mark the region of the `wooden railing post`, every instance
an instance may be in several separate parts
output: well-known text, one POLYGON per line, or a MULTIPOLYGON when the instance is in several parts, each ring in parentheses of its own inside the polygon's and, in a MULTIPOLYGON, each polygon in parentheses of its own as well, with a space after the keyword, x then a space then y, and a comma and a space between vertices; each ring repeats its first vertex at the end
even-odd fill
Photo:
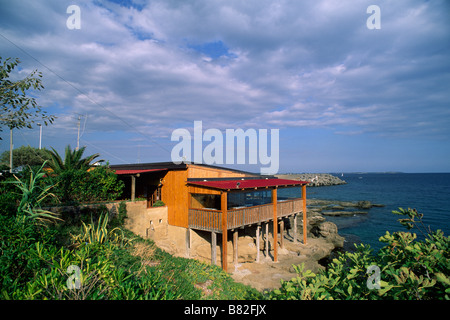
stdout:
POLYGON ((222 267, 225 272, 227 272, 227 268, 228 264, 227 261, 227 192, 222 192, 221 195, 221 203, 222 219, 221 223, 222 231, 222 267))

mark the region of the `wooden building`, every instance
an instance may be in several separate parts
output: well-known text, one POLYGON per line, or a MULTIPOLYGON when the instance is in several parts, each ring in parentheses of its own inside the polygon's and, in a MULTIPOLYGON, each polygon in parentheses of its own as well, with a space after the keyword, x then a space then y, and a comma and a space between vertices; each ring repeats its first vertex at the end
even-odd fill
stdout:
MULTIPOLYGON (((302 213, 303 221, 306 221, 306 181, 301 181, 281 179, 271 176, 262 176, 258 174, 209 165, 187 163, 175 164, 171 162, 158 163, 115 165, 111 166, 125 183, 125 197, 133 199, 146 198, 148 208, 160 199, 167 207, 169 225, 181 228, 185 233, 186 252, 189 256, 191 231, 201 230, 211 233, 211 263, 216 264, 216 251, 217 234, 221 234, 222 242, 222 268, 227 271, 227 243, 230 232, 233 237, 234 250, 236 258, 238 249, 237 243, 238 229, 253 226, 257 227, 257 260, 259 260, 259 238, 262 225, 266 227, 266 240, 268 235, 268 223, 272 221, 274 242, 273 251, 273 259, 277 262, 278 231, 283 234, 283 218, 294 216, 294 241, 297 241, 296 221, 298 214, 302 213), (279 195, 278 191, 285 188, 296 188, 300 191, 297 197, 284 197, 279 195)), ((303 223, 303 242, 306 243, 306 223, 303 223)))

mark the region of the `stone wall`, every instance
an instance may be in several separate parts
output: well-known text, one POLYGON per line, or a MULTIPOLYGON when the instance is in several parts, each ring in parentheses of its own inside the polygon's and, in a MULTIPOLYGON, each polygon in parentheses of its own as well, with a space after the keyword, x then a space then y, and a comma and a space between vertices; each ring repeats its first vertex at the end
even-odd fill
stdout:
MULTIPOLYGON (((125 219, 125 228, 142 237, 151 239, 155 241, 161 239, 167 238, 168 234, 168 213, 167 206, 147 208, 147 201, 137 201, 131 202, 125 202, 127 211, 127 219, 125 219)), ((76 206, 65 206, 45 208, 59 214, 64 220, 77 219, 76 217, 80 215, 87 209, 97 209, 103 206, 107 208, 110 218, 112 218, 118 214, 119 206, 119 202, 111 202, 113 203, 93 204, 87 204, 76 206)))
POLYGON ((154 240, 154 241, 159 239, 166 238, 168 234, 168 213, 167 206, 147 208, 147 201, 137 201, 135 202, 127 202, 127 218, 125 221, 125 228, 144 238, 148 238, 154 240))

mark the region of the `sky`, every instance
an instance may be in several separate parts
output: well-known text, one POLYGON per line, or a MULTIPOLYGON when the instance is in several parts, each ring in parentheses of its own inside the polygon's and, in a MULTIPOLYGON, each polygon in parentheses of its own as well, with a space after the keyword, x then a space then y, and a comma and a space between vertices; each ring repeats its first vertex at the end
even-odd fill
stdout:
MULTIPOLYGON (((445 0, 349 1, 239 0, 134 0, 48 0, 44 1, 0 0, 0 57, 20 58, 21 63, 12 76, 13 80, 23 78, 36 69, 42 73, 43 90, 29 93, 50 114, 57 116, 53 124, 42 128, 42 146, 63 152, 66 145, 76 148, 80 123, 80 146, 86 146, 86 155, 97 153, 111 164, 171 161, 171 152, 178 142, 170 139, 175 129, 185 129, 193 133, 195 121, 201 121, 203 130, 216 129, 225 134, 227 129, 279 131, 279 172, 450 172, 450 2, 445 0), (380 11, 367 10, 375 4, 380 11)), ((13 131, 14 146, 39 146, 39 127, 13 131)), ((243 170, 258 171, 262 163, 236 162, 223 165, 243 170)), ((4 126, 0 136, 0 153, 9 149, 9 129, 4 126)), ((203 149, 210 142, 202 141, 203 149)))

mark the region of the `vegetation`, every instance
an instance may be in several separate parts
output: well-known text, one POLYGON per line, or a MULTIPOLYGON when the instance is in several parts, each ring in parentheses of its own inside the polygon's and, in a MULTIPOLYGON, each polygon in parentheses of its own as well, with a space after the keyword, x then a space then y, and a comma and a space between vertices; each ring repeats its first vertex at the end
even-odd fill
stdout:
POLYGON ((15 187, 21 191, 20 207, 26 209, 17 210, 15 214, 0 214, 0 269, 1 279, 0 299, 148 299, 251 299, 260 296, 258 292, 246 286, 234 283, 229 275, 225 273, 218 267, 210 266, 194 260, 174 257, 156 247, 153 242, 139 238, 123 229, 122 225, 126 215, 126 207, 123 202, 119 205, 118 214, 111 217, 104 206, 96 211, 84 211, 75 219, 58 220, 50 224, 48 220, 41 221, 32 215, 25 219, 20 218, 28 211, 35 213, 40 207, 41 199, 50 196, 50 187, 35 187, 46 181, 41 172, 31 174, 30 185, 19 179, 15 187))
POLYGON ((10 81, 10 75, 20 62, 18 58, 14 59, 8 58, 4 60, 0 56, 0 103, 1 107, 0 126, 0 131, 2 130, 2 126, 6 126, 11 129, 15 128, 20 129, 26 127, 31 129, 33 124, 39 121, 46 125, 53 122, 56 117, 51 115, 47 115, 37 103, 34 97, 27 96, 28 90, 40 90, 44 88, 41 80, 42 74, 36 70, 26 77, 17 81, 10 81))
MULTIPOLYGON (((97 153, 84 158, 83 157, 84 152, 86 147, 83 147, 77 150, 72 150, 69 144, 65 149, 65 156, 63 160, 56 150, 52 148, 52 151, 46 151, 48 155, 51 159, 48 163, 49 166, 55 174, 61 174, 68 171, 81 170, 86 171, 93 166, 93 161, 101 155, 97 153)), ((96 163, 102 162, 105 160, 97 160, 96 163)))
POLYGON ((158 207, 165 206, 165 203, 163 201, 159 200, 157 200, 153 205, 153 207, 158 207))
POLYGON ((48 163, 51 170, 48 176, 55 186, 55 193, 61 202, 68 204, 93 202, 114 200, 121 195, 124 186, 123 182, 117 179, 117 175, 106 166, 94 165, 94 159, 96 164, 104 161, 95 159, 99 157, 99 154, 95 154, 82 158, 86 147, 83 147, 78 150, 72 150, 68 145, 65 150, 65 155, 64 160, 52 147, 52 151, 46 151, 51 159, 48 163))
MULTIPOLYGON (((428 233, 424 241, 417 241, 416 234, 408 232, 396 232, 392 234, 388 232, 380 238, 380 241, 387 244, 375 255, 370 246, 362 245, 356 246, 356 252, 340 253, 325 270, 315 274, 308 270, 304 270, 303 266, 296 266, 297 276, 289 281, 282 281, 282 288, 266 293, 266 298, 279 300, 292 299, 305 299, 310 300, 333 299, 355 300, 364 299, 377 300, 386 299, 409 300, 423 300, 450 299, 450 240, 439 230, 428 233)), ((423 225, 422 220, 423 215, 412 209, 405 210, 401 208, 394 213, 407 216, 399 221, 410 229, 415 226, 423 225)))
POLYGON ((356 246, 356 252, 339 253, 326 269, 315 274, 301 266, 294 266, 297 275, 289 281, 282 281, 279 289, 261 293, 250 287, 236 283, 220 267, 208 265, 195 260, 174 257, 156 247, 153 242, 136 236, 122 227, 126 218, 126 204, 121 202, 116 213, 101 205, 94 209, 85 208, 76 216, 64 215, 58 216, 44 209, 44 205, 55 202, 62 192, 59 188, 64 184, 64 174, 72 174, 70 187, 72 199, 82 200, 89 199, 89 194, 108 197, 109 192, 118 186, 106 167, 100 166, 88 171, 86 166, 62 170, 49 174, 44 171, 44 164, 38 168, 29 168, 20 174, 2 176, 0 200, 0 299, 231 299, 269 299, 278 300, 295 299, 318 300, 322 299, 383 300, 387 299, 416 300, 450 299, 450 241, 440 230, 432 231, 424 227, 422 220, 423 215, 412 209, 400 209, 394 213, 402 216, 399 222, 410 230, 417 227, 425 238, 419 242, 415 233, 407 232, 387 233, 379 239, 386 245, 375 254, 369 246, 363 245, 356 246))
POLYGON ((24 179, 22 180, 15 176, 16 181, 12 181, 20 191, 22 195, 22 197, 17 207, 17 213, 16 218, 26 223, 26 219, 38 220, 40 222, 49 221, 51 222, 59 218, 53 213, 47 210, 42 209, 42 205, 48 197, 54 197, 56 196, 48 191, 54 186, 52 185, 39 184, 40 179, 42 179, 45 174, 42 170, 45 163, 37 170, 36 173, 30 170, 29 175, 29 179, 24 179))
MULTIPOLYGON (((14 167, 25 166, 40 166, 46 161, 51 160, 46 149, 40 149, 34 148, 30 146, 22 146, 13 150, 14 167)), ((9 161, 10 151, 6 151, 1 154, 0 159, 0 163, 6 165, 9 169, 9 161)))

